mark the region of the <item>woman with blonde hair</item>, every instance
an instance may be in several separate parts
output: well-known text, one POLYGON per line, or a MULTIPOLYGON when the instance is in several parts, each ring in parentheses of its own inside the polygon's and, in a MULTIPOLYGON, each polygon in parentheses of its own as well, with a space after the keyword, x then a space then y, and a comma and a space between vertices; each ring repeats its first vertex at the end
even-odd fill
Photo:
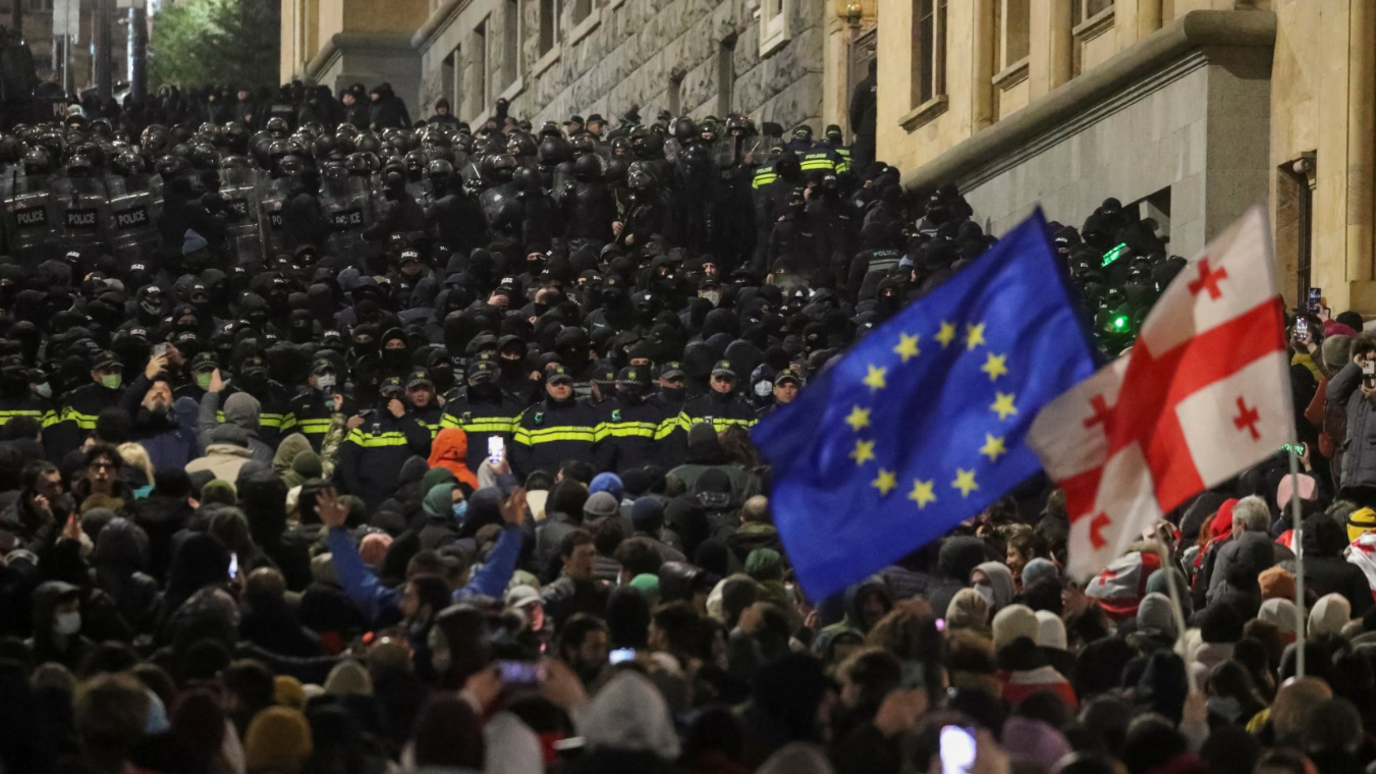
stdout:
POLYGON ((148 453, 139 443, 127 442, 118 446, 117 450, 126 467, 126 473, 128 477, 130 486, 136 499, 146 497, 151 490, 154 479, 155 470, 148 453))

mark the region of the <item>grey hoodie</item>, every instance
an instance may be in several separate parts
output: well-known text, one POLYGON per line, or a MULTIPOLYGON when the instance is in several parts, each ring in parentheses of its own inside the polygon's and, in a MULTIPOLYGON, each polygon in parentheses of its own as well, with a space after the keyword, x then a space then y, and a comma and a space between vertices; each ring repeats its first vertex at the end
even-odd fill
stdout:
MULTIPOLYGON (((197 441, 208 454, 210 445, 217 442, 213 434, 220 428, 232 426, 244 431, 245 443, 252 460, 272 464, 274 456, 273 449, 258 439, 260 403, 248 393, 234 393, 224 402, 224 423, 220 424, 219 417, 222 393, 206 392, 201 399, 197 420, 197 441)), ((236 442, 226 438, 229 443, 236 442)))

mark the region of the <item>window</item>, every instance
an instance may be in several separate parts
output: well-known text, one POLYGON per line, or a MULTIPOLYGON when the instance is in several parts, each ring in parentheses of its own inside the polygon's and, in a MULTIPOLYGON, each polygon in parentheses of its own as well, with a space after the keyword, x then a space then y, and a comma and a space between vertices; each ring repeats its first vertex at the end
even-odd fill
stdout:
POLYGON ((504 0, 502 57, 503 67, 503 88, 509 87, 519 78, 520 25, 520 17, 519 0, 504 0))
POLYGON ((760 54, 765 55, 769 54, 786 44, 791 36, 789 19, 791 8, 791 0, 763 0, 760 6, 760 54))
POLYGON ((1072 27, 1076 27, 1085 21, 1093 18, 1114 6, 1113 0, 1072 0, 1072 27))
POLYGON ((449 101, 451 108, 451 113, 457 114, 461 107, 458 90, 456 75, 457 68, 461 66, 461 56, 460 49, 456 47, 443 61, 441 76, 441 96, 449 101))
POLYGON ((996 68, 1000 71, 1008 69, 1027 57, 1029 52, 1029 34, 1030 0, 1000 0, 996 6, 999 55, 996 68))
POLYGON ((913 54, 912 99, 915 106, 923 105, 935 98, 945 94, 946 60, 946 32, 947 0, 916 0, 914 7, 913 26, 913 54))
POLYGON ((475 39, 472 48, 475 54, 472 65, 473 69, 473 80, 477 101, 473 113, 479 114, 488 109, 492 102, 487 65, 489 58, 487 35, 487 20, 483 20, 474 30, 475 39))
POLYGON ((54 4, 53 0, 28 0, 27 5, 29 11, 54 11, 54 4))
POLYGON ((574 0, 573 11, 573 23, 576 25, 584 20, 591 13, 593 6, 592 0, 574 0))
POLYGON ((1316 171, 1316 152, 1310 151, 1304 153, 1298 158, 1280 165, 1277 191, 1275 235, 1277 252, 1287 269, 1293 264, 1295 270, 1297 303, 1304 302, 1312 285, 1312 273, 1314 202, 1316 171))
POLYGON ((675 68, 671 73, 668 91, 668 109, 671 114, 676 117, 682 115, 681 104, 681 100, 682 82, 686 74, 681 68, 675 68))
POLYGON ((717 63, 718 67, 718 82, 716 115, 724 120, 732 111, 733 94, 735 77, 734 66, 734 53, 735 39, 733 37, 721 42, 718 49, 717 63))
POLYGON ((542 55, 552 50, 558 41, 558 19, 560 8, 560 0, 540 0, 538 52, 542 55))

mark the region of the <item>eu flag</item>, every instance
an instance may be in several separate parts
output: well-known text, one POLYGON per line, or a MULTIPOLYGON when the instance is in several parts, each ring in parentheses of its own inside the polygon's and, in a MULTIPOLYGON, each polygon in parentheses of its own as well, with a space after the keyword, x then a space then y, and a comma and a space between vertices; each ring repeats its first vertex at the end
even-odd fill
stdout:
POLYGON ((1095 361, 1050 246, 1045 222, 1039 210, 956 275, 873 331, 789 404, 753 429, 754 442, 773 467, 772 510, 785 547, 804 588, 813 599, 822 598, 890 564, 976 514, 1042 467, 1024 440, 1040 408, 1095 371, 1095 361))

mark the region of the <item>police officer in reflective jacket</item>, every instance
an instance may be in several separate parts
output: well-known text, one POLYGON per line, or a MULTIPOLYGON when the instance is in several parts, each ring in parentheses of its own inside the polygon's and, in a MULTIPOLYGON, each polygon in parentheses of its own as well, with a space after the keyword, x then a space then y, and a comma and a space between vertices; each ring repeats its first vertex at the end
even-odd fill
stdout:
POLYGON ((573 375, 564 365, 558 365, 547 371, 545 399, 524 410, 516 424, 510 456, 513 470, 521 478, 538 469, 555 475, 563 461, 572 459, 595 460, 597 419, 595 410, 574 396, 573 375))
POLYGON ((466 395, 445 404, 441 428, 461 428, 468 434, 467 458, 468 469, 476 471, 487 456, 488 438, 498 437, 504 445, 508 444, 523 408, 519 403, 505 395, 497 383, 498 365, 490 359, 483 358, 475 361, 469 367, 466 395))
POLYGON ((335 361, 327 357, 318 357, 312 363, 311 372, 307 379, 310 388, 294 396, 289 403, 291 415, 296 419, 295 431, 305 435, 314 450, 318 451, 337 412, 351 417, 355 411, 354 402, 345 396, 342 408, 336 412, 333 396, 340 392, 337 380, 337 369, 335 361))
POLYGON ((749 428, 757 422, 755 412, 746 400, 736 394, 736 375, 731 360, 720 360, 714 366, 711 374, 709 391, 686 402, 679 416, 679 426, 686 440, 686 433, 694 424, 711 423, 716 431, 720 432, 733 425, 739 425, 749 428))
POLYGON ((650 369, 644 366, 627 366, 616 375, 616 397, 603 404, 599 427, 599 468, 619 472, 652 464, 661 464, 661 449, 677 427, 677 413, 670 411, 662 402, 651 400, 650 369))
POLYGON ((430 431, 415 417, 407 414, 404 402, 405 391, 400 378, 392 377, 383 381, 380 390, 380 406, 364 413, 362 424, 352 429, 341 446, 336 470, 337 478, 347 492, 363 499, 372 513, 396 488, 404 463, 412 456, 428 457, 431 443, 430 431))

